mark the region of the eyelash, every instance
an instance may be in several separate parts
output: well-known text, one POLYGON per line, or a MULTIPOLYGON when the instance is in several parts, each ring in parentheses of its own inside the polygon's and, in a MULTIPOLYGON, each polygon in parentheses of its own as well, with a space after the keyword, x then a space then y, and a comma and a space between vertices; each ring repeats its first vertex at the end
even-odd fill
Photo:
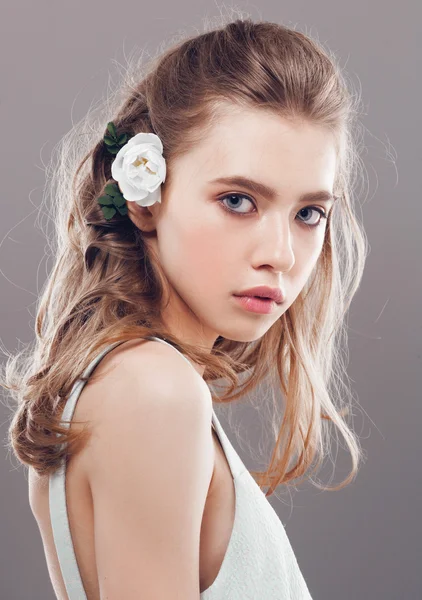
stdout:
MULTIPOLYGON (((218 200, 224 210, 228 213, 243 217, 252 213, 238 213, 234 210, 227 208, 223 201, 231 197, 236 197, 245 198, 251 202, 256 208, 254 201, 246 195, 241 193, 230 193, 219 199, 218 200)), ((322 223, 322 219, 327 219, 328 217, 327 213, 318 207, 314 206, 307 206, 300 210, 312 209, 318 212, 321 216, 321 217, 317 224, 309 225, 304 221, 301 222, 311 229, 319 227, 322 223)))

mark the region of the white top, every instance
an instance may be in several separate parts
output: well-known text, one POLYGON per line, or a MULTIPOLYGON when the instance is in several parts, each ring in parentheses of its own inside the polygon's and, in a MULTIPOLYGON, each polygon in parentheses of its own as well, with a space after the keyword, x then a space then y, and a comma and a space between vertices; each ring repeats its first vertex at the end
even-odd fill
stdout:
MULTIPOLYGON (((230 442, 213 410, 212 421, 230 467, 234 482, 236 496, 234 525, 226 552, 219 572, 212 585, 200 594, 200 600, 312 600, 308 589, 299 567, 283 525, 263 492, 250 474, 230 442)), ((66 466, 64 460, 61 465, 49 478, 49 505, 53 535, 61 570, 69 600, 87 600, 78 568, 72 542, 66 506, 65 485, 66 466)), ((77 379, 63 409, 62 420, 71 421, 77 400, 86 382, 77 379)), ((120 341, 108 346, 89 364, 83 374, 84 378, 88 377, 106 353, 121 343, 120 341)), ((170 345, 190 363, 187 358, 172 345, 160 338, 151 336, 150 338, 170 345)))

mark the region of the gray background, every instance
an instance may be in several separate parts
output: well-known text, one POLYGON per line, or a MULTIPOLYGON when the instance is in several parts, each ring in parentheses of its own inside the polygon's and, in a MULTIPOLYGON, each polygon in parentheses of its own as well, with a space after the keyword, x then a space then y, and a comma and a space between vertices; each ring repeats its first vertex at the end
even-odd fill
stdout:
MULTIPOLYGON (((355 425, 367 457, 355 482, 337 493, 322 493, 308 484, 293 494, 269 499, 282 519, 314 600, 422 599, 421 438, 422 412, 418 378, 421 372, 421 200, 419 176, 421 171, 421 5, 417 0, 392 3, 358 0, 343 2, 327 0, 271 2, 267 0, 256 4, 239 2, 234 5, 256 19, 279 21, 317 37, 334 51, 357 87, 361 86, 364 104, 366 187, 361 193, 362 215, 371 248, 362 285, 353 302, 349 322, 349 372, 359 404, 355 425)), ((33 338, 36 295, 49 269, 44 256, 45 240, 35 221, 44 183, 44 167, 55 144, 88 109, 91 103, 105 94, 113 59, 124 63, 124 54, 138 46, 154 53, 159 43, 180 30, 191 34, 195 26, 201 31, 203 17, 215 17, 229 5, 197 1, 166 2, 52 1, 4 3, 0 23, 1 105, 1 210, 0 229, 1 341, 10 351, 33 338)), ((29 509, 26 474, 3 448, 0 464, 1 498, 0 525, 0 600, 52 600, 54 596, 49 580, 38 527, 29 509)), ((256 448, 262 433, 248 404, 234 406, 233 421, 226 420, 228 412, 218 406, 216 411, 233 444, 249 468, 256 468, 246 447, 238 446, 235 429, 256 448)), ((333 484, 345 478, 351 464, 344 449, 339 448, 333 484)), ((0 404, 0 438, 4 440, 10 412, 0 404)), ((320 476, 325 484, 333 473, 331 464, 320 476)))

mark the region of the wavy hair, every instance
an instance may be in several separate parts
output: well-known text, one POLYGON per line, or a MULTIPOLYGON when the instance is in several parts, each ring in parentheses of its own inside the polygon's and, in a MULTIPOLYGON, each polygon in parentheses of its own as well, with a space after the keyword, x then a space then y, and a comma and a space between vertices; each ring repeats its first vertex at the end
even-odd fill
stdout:
MULTIPOLYGON (((267 497, 281 484, 290 485, 300 477, 310 477, 320 466, 330 444, 330 428, 333 424, 345 439, 352 458, 352 470, 337 487, 316 486, 324 490, 339 490, 355 478, 363 453, 356 434, 346 420, 353 400, 342 354, 347 342, 346 314, 362 278, 367 250, 365 234, 356 216, 352 189, 359 166, 359 100, 331 53, 307 35, 280 24, 266 21, 255 22, 249 17, 224 22, 199 34, 173 40, 169 47, 145 63, 140 56, 129 62, 121 82, 95 110, 91 108, 85 118, 63 137, 49 165, 47 192, 55 233, 49 244, 55 263, 38 299, 34 341, 13 355, 9 354, 0 382, 16 402, 8 431, 8 444, 20 462, 35 469, 42 476, 53 472, 62 460, 81 450, 89 435, 88 423, 72 421, 72 430, 61 418, 63 406, 75 382, 92 359, 109 343, 153 336, 165 338, 188 358, 206 367, 203 376, 210 386, 213 402, 228 403, 255 389, 268 376, 283 396, 284 417, 273 416, 274 447, 267 470, 250 472, 259 486, 268 486, 267 497), (338 158, 334 193, 340 197, 329 215, 323 248, 311 276, 293 304, 258 341, 247 343, 218 338, 210 352, 186 343, 171 334, 162 323, 161 310, 170 287, 156 254, 147 248, 144 235, 128 217, 116 216, 111 223, 106 221, 96 200, 111 179, 111 157, 102 141, 107 122, 114 121, 118 133, 154 132, 162 139, 167 169, 166 186, 171 186, 173 158, 190 151, 210 130, 228 105, 270 112, 288 120, 307 122, 329 130, 335 138, 338 158), (215 388, 220 378, 229 385, 223 394, 217 394, 215 388)), ((281 406, 273 396, 274 408, 281 406)))

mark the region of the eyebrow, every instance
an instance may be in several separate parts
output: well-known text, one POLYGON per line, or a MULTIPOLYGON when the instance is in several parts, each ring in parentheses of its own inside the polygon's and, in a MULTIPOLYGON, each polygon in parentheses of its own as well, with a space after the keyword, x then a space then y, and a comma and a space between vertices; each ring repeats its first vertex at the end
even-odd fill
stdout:
MULTIPOLYGON (((256 192, 270 200, 274 200, 278 194, 276 190, 268 185, 240 175, 232 175, 234 176, 221 177, 208 181, 208 183, 220 183, 228 185, 236 185, 247 189, 252 192, 256 193, 256 192)), ((332 194, 328 191, 322 190, 323 191, 304 193, 299 198, 299 202, 326 201, 337 201, 340 197, 332 194)))

